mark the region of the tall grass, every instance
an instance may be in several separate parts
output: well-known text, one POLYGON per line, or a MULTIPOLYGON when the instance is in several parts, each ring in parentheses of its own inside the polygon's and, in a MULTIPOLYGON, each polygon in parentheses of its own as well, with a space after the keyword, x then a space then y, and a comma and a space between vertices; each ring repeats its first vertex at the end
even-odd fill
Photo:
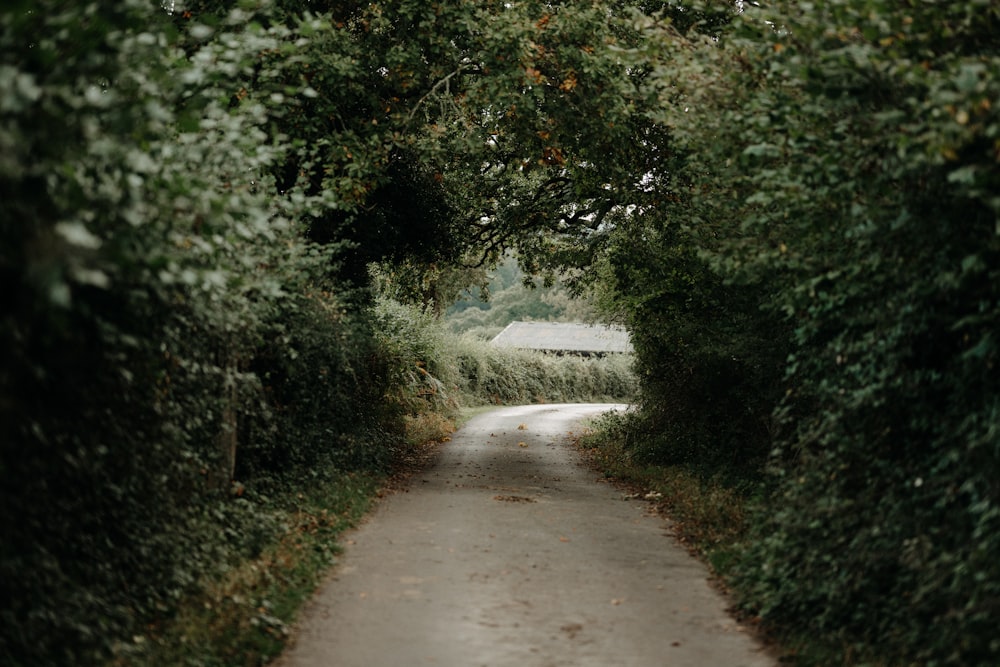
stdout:
POLYGON ((404 394, 399 397, 412 412, 443 411, 462 406, 489 404, 631 401, 637 392, 638 383, 632 368, 632 356, 619 354, 597 357, 558 355, 537 351, 495 347, 471 334, 457 335, 448 331, 438 320, 416 308, 391 301, 381 301, 377 308, 384 345, 398 355, 397 366, 406 376, 404 394))

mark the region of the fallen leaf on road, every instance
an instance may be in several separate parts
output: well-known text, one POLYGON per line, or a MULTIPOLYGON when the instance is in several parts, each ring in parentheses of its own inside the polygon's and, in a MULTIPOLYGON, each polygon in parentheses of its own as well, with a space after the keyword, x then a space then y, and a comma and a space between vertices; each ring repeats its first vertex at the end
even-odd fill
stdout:
POLYGON ((533 498, 521 496, 513 495, 498 495, 494 496, 494 500, 505 502, 525 502, 529 503, 536 502, 533 498))
POLYGON ((518 442, 518 446, 522 448, 526 448, 528 446, 526 442, 522 441, 520 442, 518 442))
POLYGON ((574 639, 579 632, 583 630, 583 625, 578 623, 566 624, 559 629, 568 634, 570 639, 574 639))
POLYGON ((522 423, 517 426, 518 430, 525 430, 527 429, 527 425, 524 423, 522 423))
POLYGON ((560 538, 559 538, 561 542, 569 542, 571 541, 570 538, 564 536, 560 536, 560 538))

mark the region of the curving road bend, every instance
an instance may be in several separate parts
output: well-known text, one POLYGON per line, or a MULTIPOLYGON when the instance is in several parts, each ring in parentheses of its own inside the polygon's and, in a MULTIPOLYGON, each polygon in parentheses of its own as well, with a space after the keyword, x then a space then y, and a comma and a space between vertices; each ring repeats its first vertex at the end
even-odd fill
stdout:
POLYGON ((302 613, 295 641, 273 667, 612 667, 773 667, 778 662, 727 614, 724 599, 709 585, 707 570, 674 541, 668 524, 642 503, 628 502, 581 462, 567 435, 589 416, 625 406, 610 404, 505 407, 476 417, 455 434, 432 466, 413 478, 409 492, 390 495, 352 537, 338 567, 302 613))

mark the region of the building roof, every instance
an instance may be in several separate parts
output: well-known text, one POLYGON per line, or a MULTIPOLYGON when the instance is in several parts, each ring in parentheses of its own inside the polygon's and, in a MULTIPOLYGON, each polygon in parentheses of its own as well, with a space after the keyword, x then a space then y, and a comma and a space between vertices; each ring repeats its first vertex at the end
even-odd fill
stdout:
POLYGON ((514 321, 490 341, 494 346, 561 352, 588 353, 633 352, 628 333, 623 327, 595 324, 546 322, 530 322, 514 321))

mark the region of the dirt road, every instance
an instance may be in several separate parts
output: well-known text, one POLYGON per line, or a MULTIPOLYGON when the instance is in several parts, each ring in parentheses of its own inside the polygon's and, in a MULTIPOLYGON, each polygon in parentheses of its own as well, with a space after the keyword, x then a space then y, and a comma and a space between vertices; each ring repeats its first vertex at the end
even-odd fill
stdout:
POLYGON ((770 667, 777 663, 725 613, 725 603, 707 582, 707 571, 673 540, 668 524, 650 512, 647 503, 624 500, 621 492, 604 483, 581 463, 567 436, 586 417, 621 405, 533 405, 501 409, 476 417, 454 435, 432 467, 414 477, 409 492, 389 496, 365 525, 353 534, 335 574, 308 605, 299 624, 297 640, 275 664, 281 667, 402 667, 432 665, 452 667, 646 667, 770 667))

